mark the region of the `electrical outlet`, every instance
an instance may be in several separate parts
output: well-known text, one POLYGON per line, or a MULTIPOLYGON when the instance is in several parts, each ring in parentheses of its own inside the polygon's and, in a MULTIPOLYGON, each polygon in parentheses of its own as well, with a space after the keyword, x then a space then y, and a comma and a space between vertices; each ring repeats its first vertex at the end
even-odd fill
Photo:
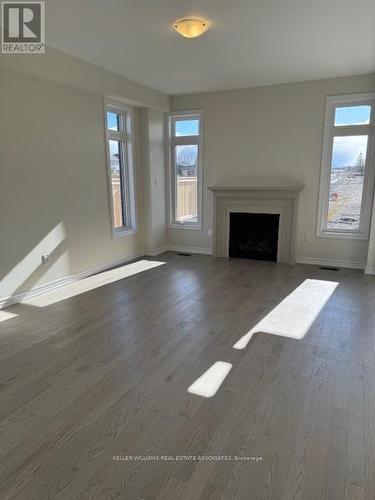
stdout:
POLYGON ((48 254, 43 254, 41 257, 41 262, 43 266, 48 266, 50 262, 50 255, 48 254))
POLYGON ((308 234, 308 233, 304 235, 304 238, 305 242, 311 242, 312 238, 311 234, 308 234))
POLYGON ((212 237, 212 230, 210 227, 207 231, 208 235, 208 237, 212 237))

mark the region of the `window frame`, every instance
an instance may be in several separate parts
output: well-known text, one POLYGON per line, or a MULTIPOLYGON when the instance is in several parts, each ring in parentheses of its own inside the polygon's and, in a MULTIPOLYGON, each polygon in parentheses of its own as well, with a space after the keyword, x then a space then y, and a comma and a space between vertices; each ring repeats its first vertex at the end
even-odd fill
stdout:
POLYGON ((375 93, 350 94, 348 95, 330 96, 326 97, 321 165, 319 189, 316 237, 321 238, 346 239, 357 240, 368 240, 369 234, 374 188, 374 181, 375 167, 374 162, 375 140, 374 128, 375 112, 375 93), (367 151, 366 158, 366 169, 363 182, 363 189, 360 220, 360 225, 358 230, 333 230, 327 228, 332 155, 334 137, 341 136, 352 136, 354 135, 368 135, 367 151), (359 106, 361 105, 371 105, 370 123, 363 125, 334 125, 335 115, 335 111, 337 107, 344 107, 359 106))
POLYGON ((128 235, 137 233, 136 208, 136 200, 134 172, 134 111, 132 107, 125 104, 107 99, 104 99, 104 106, 105 146, 106 152, 108 195, 109 200, 110 218, 113 239, 128 235), (109 143, 112 140, 120 142, 121 156, 121 194, 124 225, 120 227, 115 227, 113 207, 112 182, 109 143), (118 131, 108 129, 107 112, 112 112, 121 115, 121 125, 118 131))
POLYGON ((168 170, 168 223, 167 227, 171 229, 177 229, 202 230, 203 226, 203 114, 202 110, 185 110, 183 111, 172 112, 167 115, 167 134, 168 140, 167 144, 168 170), (175 163, 175 146, 180 145, 198 145, 198 160, 197 167, 198 171, 197 180, 197 222, 183 222, 175 220, 176 193, 175 186, 176 186, 175 163), (199 134, 186 136, 174 136, 175 124, 176 121, 186 120, 187 119, 199 119, 199 134))

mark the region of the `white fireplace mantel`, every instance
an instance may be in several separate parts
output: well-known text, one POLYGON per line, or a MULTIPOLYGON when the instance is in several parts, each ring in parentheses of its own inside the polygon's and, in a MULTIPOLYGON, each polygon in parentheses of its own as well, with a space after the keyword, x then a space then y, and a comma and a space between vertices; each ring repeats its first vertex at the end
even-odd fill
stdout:
POLYGON ((229 257, 229 235, 230 213, 236 212, 253 213, 266 213, 279 214, 278 256, 277 261, 282 263, 295 264, 296 230, 298 199, 299 193, 305 187, 301 185, 287 185, 281 186, 265 185, 243 186, 213 186, 208 188, 214 193, 213 251, 214 257, 229 257))
POLYGON ((249 186, 243 185, 245 186, 211 186, 207 188, 214 192, 249 191, 253 192, 255 191, 260 192, 264 191, 269 192, 267 191, 273 192, 277 191, 285 193, 289 191, 297 194, 304 189, 304 185, 284 185, 280 186, 268 185, 259 185, 249 186))

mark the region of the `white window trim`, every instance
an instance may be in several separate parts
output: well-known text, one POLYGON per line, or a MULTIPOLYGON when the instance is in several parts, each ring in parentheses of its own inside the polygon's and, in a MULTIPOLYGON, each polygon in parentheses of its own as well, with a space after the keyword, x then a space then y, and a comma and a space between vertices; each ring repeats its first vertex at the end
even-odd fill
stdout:
POLYGON ((316 234, 318 238, 346 239, 357 240, 367 240, 369 235, 374 187, 374 181, 375 167, 374 163, 375 157, 375 135, 374 130, 375 108, 375 93, 364 93, 359 94, 332 96, 326 98, 322 152, 317 220, 317 229, 316 234), (335 231, 327 228, 327 218, 329 202, 329 193, 333 139, 334 136, 349 135, 367 135, 368 133, 369 138, 367 147, 366 170, 364 178, 364 184, 361 213, 360 227, 358 231, 335 231), (340 106, 361 105, 372 104, 372 111, 369 125, 334 126, 334 119, 335 107, 340 106))
POLYGON ((120 102, 115 101, 105 98, 104 103, 105 148, 106 152, 107 174, 107 182, 112 238, 115 239, 125 236, 132 235, 137 233, 136 203, 135 177, 134 144, 134 111, 132 107, 120 102), (114 227, 113 205, 111 179, 111 174, 109 144, 110 139, 124 141, 126 145, 123 151, 123 162, 126 188, 125 199, 125 209, 127 225, 120 228, 114 227), (125 131, 116 131, 108 130, 107 123, 107 111, 111 111, 122 114, 125 125, 125 131))
POLYGON ((202 231, 203 227, 203 114, 202 110, 186 110, 169 113, 167 116, 167 121, 166 126, 168 139, 167 144, 168 172, 168 197, 167 201, 168 209, 168 221, 167 228, 172 229, 195 230, 202 231), (198 206, 198 220, 196 223, 186 222, 182 223, 174 221, 174 195, 174 161, 172 156, 174 151, 174 146, 181 144, 198 144, 198 161, 197 194, 198 198, 197 202, 198 206), (173 137, 172 130, 174 121, 173 118, 178 117, 191 118, 199 116, 200 123, 199 136, 193 136, 173 137))

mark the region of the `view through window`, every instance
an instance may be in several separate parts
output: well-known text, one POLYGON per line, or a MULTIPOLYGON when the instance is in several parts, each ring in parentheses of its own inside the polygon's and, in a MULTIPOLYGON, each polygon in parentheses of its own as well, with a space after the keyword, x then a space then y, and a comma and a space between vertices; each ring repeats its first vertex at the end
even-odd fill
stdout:
POLYGON ((171 134, 170 138, 171 176, 171 198, 172 212, 171 223, 174 224, 189 226, 197 226, 200 222, 200 214, 201 164, 201 116, 199 112, 196 114, 182 114, 172 115, 170 121, 170 128, 171 134))
POLYGON ((122 142, 115 140, 109 140, 110 173, 111 177, 112 200, 113 224, 115 228, 120 228, 126 225, 126 212, 124 209, 124 201, 123 193, 125 190, 123 174, 124 169, 123 162, 123 157, 122 142))
POLYGON ((107 146, 108 164, 110 183, 112 219, 113 230, 115 234, 132 228, 134 214, 132 213, 134 209, 132 201, 133 197, 132 175, 131 166, 132 162, 131 153, 131 119, 130 110, 123 108, 118 108, 112 105, 107 105, 106 110, 106 128, 107 146))
POLYGON ((373 114, 374 102, 370 100, 360 103, 356 97, 352 102, 341 97, 337 103, 334 99, 328 102, 328 115, 330 123, 326 125, 326 149, 323 161, 322 182, 329 186, 321 186, 321 190, 327 194, 320 201, 324 208, 322 213, 321 228, 321 233, 338 233, 356 236, 360 235, 365 236, 369 216, 368 209, 373 187, 373 166, 371 161, 370 146, 373 134, 373 114))

